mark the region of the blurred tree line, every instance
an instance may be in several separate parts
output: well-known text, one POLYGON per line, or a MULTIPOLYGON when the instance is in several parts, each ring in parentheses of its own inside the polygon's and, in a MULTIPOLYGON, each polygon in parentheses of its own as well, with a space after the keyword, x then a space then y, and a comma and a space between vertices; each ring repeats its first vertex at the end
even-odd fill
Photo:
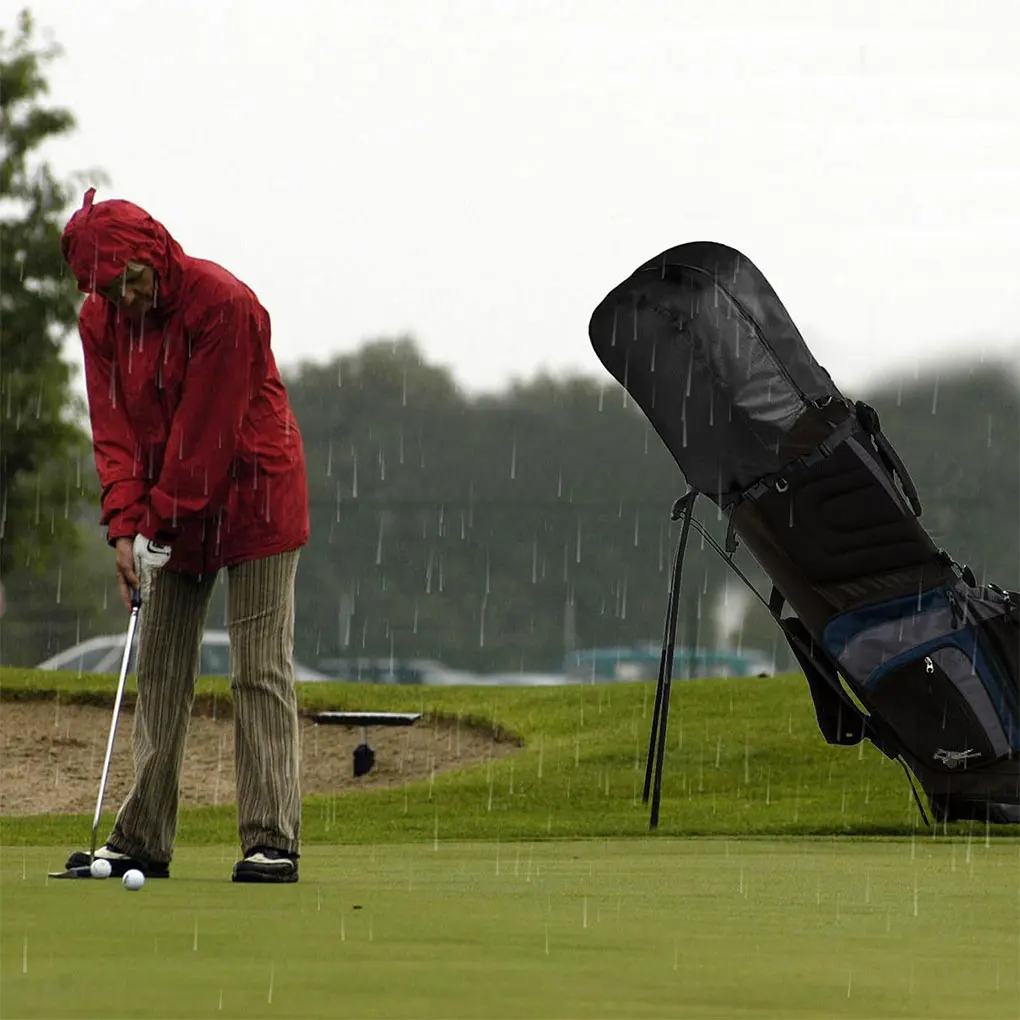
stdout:
MULTIPOLYGON (((679 526, 668 518, 673 502, 686 489, 681 473, 640 412, 613 380, 540 378, 510 386, 502 394, 471 398, 462 395, 448 371, 428 363, 407 337, 368 343, 355 353, 288 371, 286 381, 306 445, 313 533, 299 570, 296 655, 307 664, 338 657, 426 658, 479 671, 557 670, 568 649, 659 640, 679 526)), ((1001 366, 989 365, 892 384, 863 396, 875 406, 922 494, 925 525, 934 538, 980 577, 1020 587, 1020 386, 1001 366)), ((48 574, 12 574, 12 586, 25 600, 24 613, 11 597, 7 621, 32 621, 19 662, 37 661, 89 633, 120 630, 124 623, 112 576, 110 552, 93 522, 83 552, 58 557, 48 574), (79 585, 55 604, 59 575, 79 585)), ((686 563, 679 641, 702 646, 716 641, 715 611, 731 572, 695 534, 686 563)), ((790 660, 764 607, 752 602, 739 640, 789 665, 790 660)), ((225 625, 225 574, 210 609, 209 627, 225 625)), ((726 530, 709 503, 702 502, 699 518, 719 541, 726 530)), ((767 597, 769 583, 742 549, 736 560, 767 597)), ((99 517, 95 503, 85 503, 91 523, 99 517)))
MULTIPOLYGON (((468 398, 448 370, 428 363, 411 337, 383 338, 325 363, 299 365, 284 374, 307 449, 313 535, 299 568, 296 656, 309 665, 337 657, 426 658, 477 671, 558 670, 569 649, 660 640, 678 525, 668 519, 673 502, 686 488, 681 474, 642 414, 612 378, 535 378, 483 397, 468 398)), ((8 606, 0 627, 0 663, 30 665, 92 634, 122 631, 126 621, 116 596, 111 554, 98 527, 98 485, 61 345, 75 340, 75 289, 61 263, 58 239, 71 192, 42 166, 31 170, 27 155, 44 137, 69 130, 74 121, 63 111, 40 112, 42 55, 33 57, 25 19, 13 46, 2 40, 4 196, 20 200, 2 222, 3 343, 0 454, 3 496, 0 566, 8 606)), ((1014 366, 987 364, 895 381, 862 396, 874 405, 919 488, 925 510, 922 521, 938 542, 983 578, 1020 587, 1020 387, 1014 366)), ((679 643, 710 645, 716 642, 716 610, 731 571, 693 534, 682 596, 679 643)), ((789 666, 791 661, 766 610, 752 602, 737 640, 789 666)), ((224 626, 226 584, 220 576, 208 626, 224 626)), ((769 583, 742 549, 736 560, 767 597, 769 583)), ((720 541, 726 528, 705 501, 698 516, 720 541)))

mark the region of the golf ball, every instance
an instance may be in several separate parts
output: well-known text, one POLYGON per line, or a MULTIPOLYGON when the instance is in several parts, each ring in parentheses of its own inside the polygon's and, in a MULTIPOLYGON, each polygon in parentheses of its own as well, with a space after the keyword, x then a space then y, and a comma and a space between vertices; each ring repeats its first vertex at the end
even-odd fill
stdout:
POLYGON ((141 871, 134 869, 130 869, 123 876, 123 883, 126 889, 133 891, 140 889, 143 885, 145 880, 144 876, 141 871))
POLYGON ((104 879, 109 877, 111 873, 111 865, 109 861, 102 858, 96 858, 91 862, 90 869, 91 877, 99 879, 104 879))

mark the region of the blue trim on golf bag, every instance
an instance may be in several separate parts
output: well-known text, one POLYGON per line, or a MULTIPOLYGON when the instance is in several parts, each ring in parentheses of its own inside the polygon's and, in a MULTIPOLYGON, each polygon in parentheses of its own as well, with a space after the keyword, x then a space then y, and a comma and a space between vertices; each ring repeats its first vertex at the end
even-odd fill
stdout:
POLYGON ((897 621, 920 614, 929 613, 942 608, 949 609, 951 605, 946 587, 942 586, 916 595, 903 596, 877 605, 869 606, 834 617, 824 628, 822 636, 825 647, 837 659, 841 658, 850 639, 862 632, 879 624, 897 621))
MULTIPOLYGON (((953 591, 946 585, 922 593, 898 598, 850 612, 832 619, 823 632, 823 645, 853 681, 867 691, 874 691, 889 674, 944 649, 956 649, 968 660, 990 701, 1009 747, 1014 752, 1020 751, 1020 721, 1007 694, 1009 682, 1006 668, 988 642, 982 639, 983 624, 1006 613, 1006 605, 1000 610, 979 595, 973 604, 977 611, 971 613, 970 592, 953 591), (883 655, 879 661, 874 660, 876 653, 883 655), (887 659, 884 652, 893 652, 887 659)), ((960 690, 960 696, 969 701, 966 691, 960 690)))

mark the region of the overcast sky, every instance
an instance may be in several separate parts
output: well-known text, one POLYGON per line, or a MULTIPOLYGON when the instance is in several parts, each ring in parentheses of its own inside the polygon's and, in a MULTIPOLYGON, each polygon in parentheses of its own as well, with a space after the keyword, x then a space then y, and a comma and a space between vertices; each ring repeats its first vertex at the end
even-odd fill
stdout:
POLYGON ((129 197, 163 221, 189 253, 220 262, 255 289, 273 316, 276 357, 283 365, 354 350, 369 338, 411 331, 430 360, 447 366, 468 390, 492 390, 542 369, 577 371, 607 379, 587 340, 587 319, 607 291, 660 250, 690 240, 717 240, 741 249, 769 278, 817 357, 844 389, 897 369, 910 371, 962 347, 975 360, 992 351, 1020 353, 1020 0, 769 1, 765 2, 422 0, 241 0, 30 0, 38 25, 53 32, 66 54, 50 68, 51 100, 74 110, 80 128, 47 152, 59 172, 102 166, 112 181, 96 198, 129 197))

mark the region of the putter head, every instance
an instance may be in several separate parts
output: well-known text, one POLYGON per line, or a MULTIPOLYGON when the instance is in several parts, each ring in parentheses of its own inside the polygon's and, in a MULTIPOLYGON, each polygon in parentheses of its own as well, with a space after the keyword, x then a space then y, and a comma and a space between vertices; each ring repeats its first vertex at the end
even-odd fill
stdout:
POLYGON ((48 877, 58 879, 88 879, 92 878, 90 867, 89 865, 81 865, 69 868, 61 872, 51 872, 48 877))

